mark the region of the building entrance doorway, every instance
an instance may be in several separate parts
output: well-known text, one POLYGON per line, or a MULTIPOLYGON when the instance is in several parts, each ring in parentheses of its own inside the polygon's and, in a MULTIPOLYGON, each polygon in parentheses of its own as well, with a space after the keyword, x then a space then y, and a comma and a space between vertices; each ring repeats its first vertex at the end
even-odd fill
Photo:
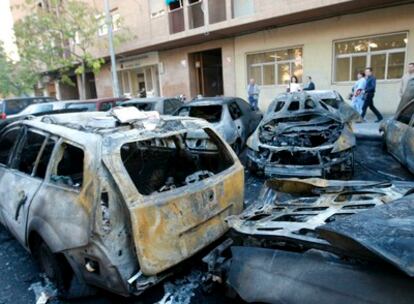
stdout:
POLYGON ((221 49, 215 49, 191 54, 190 56, 190 60, 194 69, 193 72, 195 75, 195 84, 192 84, 192 91, 197 95, 201 95, 207 97, 211 97, 223 95, 224 92, 223 87, 223 76, 222 57, 222 53, 221 49))

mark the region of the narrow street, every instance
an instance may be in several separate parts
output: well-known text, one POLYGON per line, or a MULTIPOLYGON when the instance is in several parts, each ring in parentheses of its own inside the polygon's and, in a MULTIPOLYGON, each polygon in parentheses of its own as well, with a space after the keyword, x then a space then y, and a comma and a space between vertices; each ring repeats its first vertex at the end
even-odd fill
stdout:
MULTIPOLYGON (((45 289, 51 289, 37 268, 32 258, 2 226, 0 232, 0 278, 0 304, 14 304, 35 303, 35 292, 40 292, 45 289)), ((151 289, 140 297, 126 300, 103 292, 94 297, 82 300, 78 300, 72 303, 155 303, 162 300, 167 292, 174 294, 175 302, 164 302, 168 303, 228 303, 228 299, 221 293, 205 294, 200 283, 203 277, 201 270, 203 265, 195 263, 194 267, 183 273, 167 280, 162 284, 151 289)), ((391 156, 382 149, 382 142, 378 139, 367 138, 358 140, 356 152, 355 180, 397 180, 401 181, 408 180, 413 180, 414 177, 391 156)), ((245 197, 246 204, 250 203, 259 195, 263 180, 251 175, 246 170, 245 197)), ((60 303, 55 300, 51 303, 60 303)))

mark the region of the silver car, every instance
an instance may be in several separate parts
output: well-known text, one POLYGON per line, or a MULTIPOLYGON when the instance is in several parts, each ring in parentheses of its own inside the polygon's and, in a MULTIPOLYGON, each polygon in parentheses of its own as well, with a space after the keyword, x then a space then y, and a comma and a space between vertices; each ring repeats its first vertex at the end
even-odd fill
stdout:
POLYGON ((203 98, 195 100, 184 106, 178 110, 177 115, 182 116, 189 116, 204 119, 213 124, 214 129, 231 145, 237 154, 240 154, 249 136, 256 128, 262 118, 262 115, 260 111, 253 110, 249 104, 241 98, 231 97, 216 97, 214 98, 203 98))
POLYGON ((142 111, 156 111, 163 115, 171 115, 177 111, 183 104, 180 100, 176 98, 158 97, 152 98, 142 98, 134 99, 120 103, 119 105, 123 107, 128 107, 133 106, 137 108, 142 111))

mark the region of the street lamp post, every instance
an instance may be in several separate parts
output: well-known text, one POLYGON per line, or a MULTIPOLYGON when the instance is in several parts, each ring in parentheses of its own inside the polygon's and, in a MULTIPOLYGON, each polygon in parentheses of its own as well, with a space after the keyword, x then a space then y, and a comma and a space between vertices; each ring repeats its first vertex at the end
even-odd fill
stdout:
POLYGON ((112 78, 113 93, 114 97, 120 97, 119 90, 118 78, 117 74, 116 65, 115 53, 113 39, 113 30, 112 17, 110 12, 109 1, 110 0, 104 0, 105 8, 105 15, 106 23, 108 30, 109 49, 111 62, 112 78))

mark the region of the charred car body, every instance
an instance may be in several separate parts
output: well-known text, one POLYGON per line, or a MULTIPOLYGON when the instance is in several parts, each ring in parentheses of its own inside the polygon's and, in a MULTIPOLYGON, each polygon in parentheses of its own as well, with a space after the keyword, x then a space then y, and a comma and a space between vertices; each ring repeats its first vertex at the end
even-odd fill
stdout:
POLYGON ((383 134, 383 139, 388 152, 392 154, 398 161, 404 165, 414 174, 414 79, 411 79, 403 96, 400 103, 401 108, 393 118, 388 120, 381 124, 380 130, 383 134))
MULTIPOLYGON (((31 251, 38 259, 44 271, 57 284, 62 295, 70 297, 84 295, 86 284, 100 287, 122 295, 138 294, 167 276, 173 267, 193 255, 225 233, 227 228, 223 218, 241 212, 243 201, 243 168, 231 148, 203 121, 189 118, 137 119, 126 120, 118 115, 107 113, 90 113, 52 115, 15 122, 3 129, 0 135, 0 220, 27 250, 31 251), (204 143, 201 148, 197 144, 200 140, 204 143)), ((128 116, 132 111, 136 108, 124 108, 128 116)))
POLYGON ((242 150, 248 137, 256 128, 262 118, 262 114, 258 111, 253 110, 249 104, 242 99, 233 97, 215 97, 213 98, 203 98, 192 101, 179 109, 176 114, 180 116, 187 116, 205 119, 213 125, 215 130, 231 145, 238 155, 242 150))
POLYGON ((341 178, 348 178, 352 177, 354 164, 353 151, 355 144, 355 138, 351 126, 351 122, 357 114, 339 98, 335 91, 317 91, 312 93, 289 93, 280 95, 269 107, 263 120, 248 141, 247 166, 251 171, 270 176, 324 177, 337 175, 341 178), (324 97, 329 103, 320 99, 324 97))
POLYGON ((227 282, 244 300, 250 303, 302 303, 304 298, 308 303, 348 303, 350 298, 355 303, 411 303, 414 296, 414 291, 409 287, 414 281, 414 240, 412 232, 413 202, 413 182, 345 181, 314 179, 273 179, 267 181, 258 200, 239 215, 230 216, 227 220, 232 230, 232 238, 224 242, 203 259, 208 264, 210 272, 215 281, 227 282))

